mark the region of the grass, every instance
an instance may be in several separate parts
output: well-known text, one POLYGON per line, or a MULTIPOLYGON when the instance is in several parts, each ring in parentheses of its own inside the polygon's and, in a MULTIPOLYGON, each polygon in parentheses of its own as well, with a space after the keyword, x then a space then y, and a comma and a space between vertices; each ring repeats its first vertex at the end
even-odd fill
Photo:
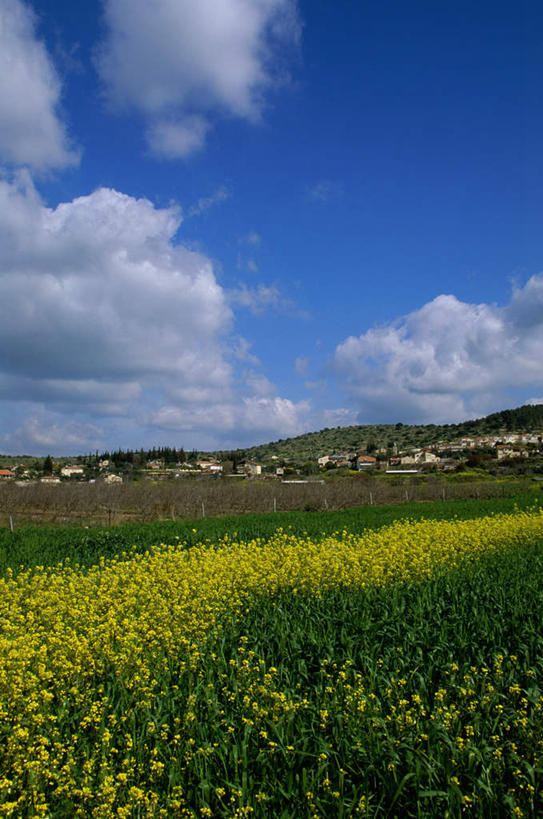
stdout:
POLYGON ((0 816, 45 818, 242 817, 296 819, 335 817, 537 817, 543 814, 543 696, 540 689, 543 666, 543 516, 515 513, 469 521, 396 523, 381 531, 314 542, 279 532, 272 543, 226 541, 186 551, 164 547, 80 571, 68 567, 28 572, 0 581, 0 816))
POLYGON ((292 817, 360 815, 390 817, 481 816, 539 816, 543 810, 542 702, 538 685, 543 667, 543 543, 526 551, 491 557, 466 570, 449 573, 429 582, 361 592, 334 590, 317 599, 287 592, 253 601, 246 615, 232 623, 202 659, 200 676, 195 675, 194 736, 196 749, 217 743, 221 752, 203 760, 192 754, 183 779, 190 804, 209 808, 213 816, 229 816, 228 801, 233 790, 241 792, 240 803, 253 806, 256 816, 292 817), (217 793, 218 783, 229 784, 223 796, 217 793), (231 726, 233 730, 227 743, 223 738, 231 726), (259 806, 256 793, 267 795, 259 806))

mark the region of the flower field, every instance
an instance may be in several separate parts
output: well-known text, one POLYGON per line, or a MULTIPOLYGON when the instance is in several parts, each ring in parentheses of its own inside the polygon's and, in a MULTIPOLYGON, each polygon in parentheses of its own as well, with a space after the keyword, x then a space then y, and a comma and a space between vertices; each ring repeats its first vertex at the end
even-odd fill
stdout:
POLYGON ((543 511, 517 512, 472 520, 399 521, 376 531, 301 537, 280 529, 269 538, 241 541, 234 535, 188 548, 182 543, 122 554, 86 569, 68 564, 6 573, 0 584, 0 817, 141 817, 520 816, 542 815, 543 701, 539 688, 543 653, 543 511))

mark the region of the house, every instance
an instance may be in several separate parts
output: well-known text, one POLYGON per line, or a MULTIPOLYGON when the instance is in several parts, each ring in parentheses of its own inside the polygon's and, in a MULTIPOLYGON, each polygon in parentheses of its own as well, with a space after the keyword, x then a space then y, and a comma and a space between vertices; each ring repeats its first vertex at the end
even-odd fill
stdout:
POLYGON ((429 450, 424 450, 416 456, 416 463, 422 464, 426 464, 430 463, 434 464, 439 462, 439 457, 429 450))
POLYGON ((104 477, 104 482, 109 485, 117 483, 122 483, 122 477, 116 474, 112 473, 108 474, 104 477))
POLYGON ((375 457, 368 455, 359 455, 356 459, 355 464, 355 468, 360 471, 370 468, 374 468, 377 464, 377 460, 375 457))
POLYGON ((262 467, 259 463, 252 461, 245 461, 238 468, 239 471, 244 472, 247 476, 252 477, 258 476, 262 474, 262 467))
POLYGON ((401 465, 413 465, 417 463, 417 456, 413 455, 405 455, 401 456, 399 460, 401 465))
POLYGON ((85 471, 83 466, 77 465, 68 465, 61 468, 61 475, 65 477, 79 476, 83 476, 85 471))
POLYGON ((473 438, 469 437, 465 437, 460 439, 460 443, 464 449, 471 449, 476 447, 477 445, 477 441, 473 438))
POLYGON ((0 469, 0 479, 4 480, 8 480, 13 478, 15 477, 15 473, 8 469, 0 469))
POLYGON ((511 447, 504 445, 497 445, 496 448, 497 456, 498 460, 509 458, 517 458, 526 457, 527 452, 516 450, 511 447))
POLYGON ((60 477, 51 475, 45 475, 40 478, 40 483, 46 484, 48 485, 59 484, 62 482, 61 481, 60 477))
POLYGON ((319 467, 324 468, 326 465, 331 459, 332 458, 328 455, 318 457, 317 462, 319 466, 319 467))
POLYGON ((336 467, 341 467, 343 466, 350 467, 352 462, 356 456, 356 453, 343 452, 341 453, 335 453, 330 456, 329 460, 335 463, 336 467))
POLYGON ((218 473, 222 472, 223 468, 221 463, 215 459, 208 460, 202 460, 197 462, 198 468, 205 472, 218 473))

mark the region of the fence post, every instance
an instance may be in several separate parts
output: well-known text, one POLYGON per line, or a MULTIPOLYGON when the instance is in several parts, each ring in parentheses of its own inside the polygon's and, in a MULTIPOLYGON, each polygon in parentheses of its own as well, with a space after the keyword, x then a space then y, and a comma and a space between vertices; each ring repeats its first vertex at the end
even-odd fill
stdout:
POLYGON ((274 512, 277 512, 277 505, 276 496, 275 498, 274 496, 273 501, 274 512))
POLYGON ((329 508, 327 499, 325 496, 324 501, 324 503, 326 511, 328 511, 329 508))
POLYGON ((205 505, 203 500, 201 504, 202 508, 202 518, 205 518, 205 505))
POLYGON ((371 505, 373 505, 373 495, 371 491, 369 492, 370 504, 371 505))
POLYGON ((409 498, 408 491, 406 488, 405 492, 405 496, 406 502, 409 502, 409 498))
POLYGON ((14 530, 13 519, 11 514, 9 515, 10 531, 13 532, 14 530))

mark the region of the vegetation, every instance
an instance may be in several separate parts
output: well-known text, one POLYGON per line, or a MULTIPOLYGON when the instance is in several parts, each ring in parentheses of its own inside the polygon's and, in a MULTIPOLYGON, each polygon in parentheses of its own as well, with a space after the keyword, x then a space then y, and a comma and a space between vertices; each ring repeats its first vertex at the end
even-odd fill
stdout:
POLYGON ((299 436, 228 453, 216 452, 217 457, 246 457, 257 460, 266 461, 273 457, 300 462, 330 453, 362 449, 373 451, 376 445, 391 448, 396 444, 399 450, 419 446, 429 446, 440 441, 453 441, 459 438, 511 433, 543 429, 543 404, 523 406, 519 408, 497 412, 482 418, 456 424, 434 425, 407 425, 402 423, 374 425, 363 425, 329 428, 299 436))
POLYGON ((340 530, 354 533, 369 529, 377 529, 401 519, 418 520, 422 519, 443 520, 451 518, 468 519, 543 506, 543 498, 539 492, 526 492, 485 499, 470 498, 426 503, 414 502, 388 506, 368 505, 341 511, 316 512, 304 511, 252 514, 181 521, 156 521, 144 524, 122 524, 112 527, 38 526, 24 526, 11 532, 9 528, 0 528, 0 575, 8 569, 14 572, 37 565, 53 566, 65 560, 82 568, 89 567, 127 552, 144 553, 150 546, 162 543, 183 543, 188 548, 203 542, 216 542, 233 533, 242 540, 271 538, 278 527, 300 536, 304 534, 317 538, 340 530))
POLYGON ((0 745, 0 816, 85 817, 200 817, 457 816, 464 810, 475 816, 541 816, 543 700, 537 683, 542 670, 543 614, 543 512, 533 511, 462 521, 405 521, 362 535, 343 532, 316 540, 279 530, 270 540, 242 541, 231 533, 215 544, 158 546, 142 554, 127 554, 84 571, 68 565, 34 569, 0 580, 0 711, 3 735, 0 745))
POLYGON ((89 483, 69 480, 53 486, 33 482, 20 487, 12 481, 0 482, 0 525, 17 527, 30 523, 50 524, 111 525, 129 521, 142 522, 167 519, 172 520, 251 513, 302 510, 322 511, 348 508, 365 504, 394 504, 412 500, 429 501, 439 499, 500 497, 514 494, 536 484, 528 478, 495 479, 476 469, 452 475, 376 476, 360 473, 348 473, 339 480, 338 469, 327 474, 327 480, 284 484, 279 481, 254 480, 250 481, 210 477, 160 481, 127 482, 110 485, 104 482, 89 483))
MULTIPOLYGON (((246 459, 267 462, 293 462, 314 471, 315 461, 319 456, 336 452, 363 450, 374 454, 378 448, 392 452, 393 448, 404 449, 427 446, 441 442, 454 441, 462 437, 474 437, 543 430, 543 404, 523 406, 515 409, 501 411, 482 418, 456 424, 434 425, 408 425, 403 423, 326 428, 320 431, 247 448, 209 453, 193 450, 187 453, 184 448, 164 446, 138 450, 124 449, 68 456, 55 459, 56 464, 76 463, 86 466, 87 476, 99 475, 99 464, 108 460, 115 469, 128 475, 145 469, 151 464, 159 463, 166 468, 196 463, 197 459, 212 456, 229 463, 232 469, 246 459)), ((50 456, 42 460, 27 456, 13 456, 1 455, 0 466, 8 468, 18 464, 32 470, 37 474, 51 474, 53 462, 50 456)))

